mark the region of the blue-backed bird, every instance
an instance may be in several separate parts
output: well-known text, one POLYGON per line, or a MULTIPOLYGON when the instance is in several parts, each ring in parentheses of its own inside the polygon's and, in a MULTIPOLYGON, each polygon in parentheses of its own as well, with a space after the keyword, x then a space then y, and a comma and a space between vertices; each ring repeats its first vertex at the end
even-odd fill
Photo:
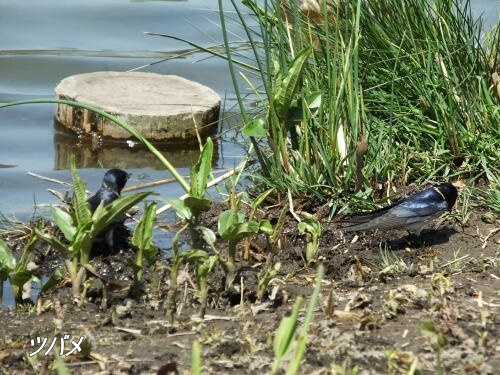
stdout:
POLYGON ((102 201, 105 206, 120 197, 121 192, 125 185, 129 177, 129 174, 123 170, 114 168, 107 171, 104 176, 100 189, 91 197, 88 200, 90 207, 91 211, 94 212, 102 201))
POLYGON ((355 224, 339 229, 344 232, 363 231, 367 231, 379 229, 385 229, 400 228, 408 230, 409 233, 419 236, 422 229, 427 222, 438 217, 447 210, 451 210, 455 203, 458 195, 457 190, 451 183, 444 183, 428 188, 418 193, 409 196, 389 206, 364 214, 355 215, 346 220, 347 221, 355 224))
MULTIPOLYGON (((103 178, 101 186, 97 192, 87 200, 89 204, 92 214, 102 201, 105 207, 106 206, 115 200, 120 197, 121 192, 125 185, 130 175, 126 172, 120 169, 113 168, 106 172, 103 178)), ((118 226, 123 226, 123 219, 106 228, 102 234, 104 238, 99 237, 95 239, 95 242, 102 242, 102 238, 108 247, 108 252, 114 252, 114 229, 118 226)), ((103 253, 102 249, 99 253, 103 253)))

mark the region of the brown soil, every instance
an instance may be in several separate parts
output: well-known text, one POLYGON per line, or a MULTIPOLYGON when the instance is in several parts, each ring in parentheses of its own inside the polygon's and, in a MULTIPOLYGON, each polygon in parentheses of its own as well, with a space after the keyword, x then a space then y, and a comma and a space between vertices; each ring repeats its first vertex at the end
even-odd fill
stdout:
MULTIPOLYGON (((158 260, 155 273, 160 277, 157 292, 151 289, 151 272, 146 273, 144 283, 121 292, 116 285, 109 285, 107 307, 102 307, 102 290, 96 280, 90 288, 91 301, 79 307, 71 300, 69 287, 60 287, 51 294, 42 296, 35 305, 0 311, 0 374, 46 374, 59 356, 60 339, 48 356, 42 355, 54 338, 68 333, 65 352, 72 348, 71 341, 83 336, 90 345, 79 354, 61 357, 72 374, 190 374, 192 342, 197 339, 202 345, 202 374, 259 374, 270 373, 274 358, 273 339, 282 318, 290 313, 297 297, 304 296, 306 301, 299 315, 298 330, 302 328, 308 301, 314 287, 316 266, 321 262, 325 267, 325 276, 308 334, 308 343, 299 374, 404 374, 409 373, 436 374, 441 366, 443 374, 495 374, 500 366, 500 240, 499 223, 488 224, 481 222, 481 212, 475 211, 464 227, 450 221, 440 223, 438 228, 425 230, 419 241, 409 239, 403 231, 358 234, 356 242, 354 233, 345 235, 336 230, 334 224, 324 224, 317 261, 307 266, 304 260, 306 237, 298 233, 296 221, 288 214, 281 241, 281 249, 274 260, 282 263, 279 275, 269 284, 268 293, 262 301, 257 301, 256 290, 259 272, 265 266, 265 239, 257 237, 250 242, 250 260, 246 262, 230 291, 223 291, 224 273, 218 265, 210 277, 209 303, 204 320, 196 319, 199 309, 194 276, 189 268, 183 268, 178 279, 178 321, 173 325, 165 316, 163 302, 167 293, 168 261, 158 260), (49 342, 35 359, 28 355, 38 348, 36 337, 46 337, 49 342), (383 252, 401 259, 399 263, 390 266, 382 261, 383 252), (427 332, 421 329, 421 323, 429 320, 427 332), (462 260, 445 264, 464 256, 462 260)), ((115 279, 127 280, 126 253, 94 261, 97 270, 115 279)), ((204 225, 215 228, 217 213, 226 208, 215 204, 210 212, 204 216, 204 225)), ((267 210, 259 216, 276 221, 280 208, 267 210)), ((295 351, 293 347, 281 364, 284 374, 295 351)), ((219 241, 220 249, 224 249, 224 241, 219 241)), ((308 207, 294 207, 298 212, 308 207)))

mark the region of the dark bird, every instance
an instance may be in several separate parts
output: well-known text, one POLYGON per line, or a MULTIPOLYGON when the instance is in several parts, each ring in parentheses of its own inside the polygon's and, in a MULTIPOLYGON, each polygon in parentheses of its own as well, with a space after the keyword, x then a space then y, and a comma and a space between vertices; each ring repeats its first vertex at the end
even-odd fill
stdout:
POLYGON ((446 210, 451 210, 457 198, 457 189, 450 183, 443 183, 409 196, 387 207, 364 214, 356 215, 347 220, 356 224, 339 229, 344 232, 361 231, 368 231, 378 229, 405 228, 409 232, 418 236, 424 226, 427 222, 440 216, 446 210))
POLYGON ((102 201, 105 206, 118 198, 128 179, 129 175, 128 173, 120 169, 109 169, 105 174, 100 188, 93 196, 88 199, 91 211, 94 212, 102 201))
MULTIPOLYGON (((111 203, 120 197, 121 192, 125 185, 130 175, 126 172, 120 169, 115 168, 107 171, 104 176, 100 189, 92 196, 88 200, 91 211, 94 212, 102 201, 104 206, 105 206, 111 203)), ((93 254, 103 254, 115 252, 114 246, 115 244, 115 228, 119 232, 127 232, 122 219, 108 226, 98 237, 94 239, 94 245, 92 251, 93 254), (102 248, 103 241, 108 248, 102 248)))

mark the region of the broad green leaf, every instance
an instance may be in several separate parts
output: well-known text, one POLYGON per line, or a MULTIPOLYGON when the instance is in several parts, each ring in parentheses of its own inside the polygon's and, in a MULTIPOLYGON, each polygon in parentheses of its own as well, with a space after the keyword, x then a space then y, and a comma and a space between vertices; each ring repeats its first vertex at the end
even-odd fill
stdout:
POLYGON ((125 195, 117 199, 111 203, 103 207, 102 211, 95 210, 93 218, 93 224, 90 233, 92 237, 94 237, 104 230, 106 227, 122 218, 123 216, 128 210, 151 194, 153 192, 140 192, 138 193, 125 195))
POLYGON ((216 240, 216 234, 210 229, 206 227, 200 226, 196 228, 196 229, 200 231, 204 240, 208 245, 213 246, 216 240))
POLYGON ((152 202, 146 205, 145 210, 134 231, 132 239, 132 244, 137 247, 144 249, 148 249, 151 247, 153 238, 153 227, 154 221, 156 217, 156 209, 157 205, 156 202, 152 202))
POLYGON ((189 196, 185 200, 168 198, 163 200, 167 203, 171 205, 176 213, 180 218, 190 222, 194 222, 201 211, 206 211, 210 207, 211 201, 207 199, 201 198, 197 198, 189 196))
POLYGON ((250 235, 255 234, 258 232, 260 226, 258 222, 254 221, 249 221, 247 222, 241 223, 237 225, 234 232, 232 236, 233 237, 228 240, 234 241, 238 241, 250 235))
POLYGON ((250 137, 254 137, 257 139, 261 138, 266 136, 268 132, 266 119, 260 118, 245 124, 242 131, 245 136, 250 137))
POLYGON ((15 269, 16 264, 16 260, 11 250, 5 242, 0 238, 0 281, 5 281, 10 273, 15 269))
POLYGON ((51 246, 57 250, 61 252, 64 252, 69 251, 69 246, 63 243, 55 236, 44 232, 38 228, 34 228, 36 235, 41 239, 45 241, 51 246))
POLYGON ((51 210, 52 218, 57 226, 63 233, 67 241, 71 241, 74 236, 76 232, 76 228, 73 224, 73 219, 71 215, 66 211, 60 208, 55 206, 51 206, 51 210))
POLYGON ((162 199, 168 204, 170 204, 179 218, 189 221, 192 219, 193 215, 192 211, 191 211, 190 207, 187 206, 185 201, 180 199, 168 198, 164 198, 166 199, 162 199))
POLYGON ((229 241, 237 241, 250 235, 258 232, 259 228, 259 222, 253 221, 245 222, 245 215, 235 210, 227 210, 220 214, 218 222, 218 231, 220 236, 229 241))
POLYGON ((274 230, 272 225, 270 221, 268 220, 262 220, 260 223, 260 225, 259 230, 264 233, 264 234, 269 236, 272 235, 274 230))
POLYGON ((77 172, 76 165, 75 157, 73 154, 71 157, 71 174, 74 190, 73 201, 73 205, 77 221, 77 225, 85 224, 91 220, 92 215, 87 200, 86 187, 85 183, 81 181, 79 176, 77 172))
POLYGON ((213 269, 219 258, 217 255, 211 255, 205 261, 198 265, 197 269, 198 277, 206 279, 208 275, 213 269))
POLYGON ((184 251, 181 255, 181 257, 186 261, 193 263, 202 262, 206 260, 209 256, 207 252, 203 250, 197 249, 191 249, 184 251))
POLYGON ((311 52, 311 47, 306 47, 297 54, 287 72, 285 77, 278 83, 273 100, 278 116, 283 120, 287 115, 291 104, 299 86, 304 66, 311 52))
POLYGON ((211 201, 207 199, 189 196, 183 201, 185 201, 185 205, 190 208, 192 213, 197 217, 198 216, 200 212, 206 211, 210 208, 211 201))
POLYGON ((238 223, 238 215, 237 211, 233 210, 226 210, 219 215, 218 222, 218 233, 223 237, 229 232, 231 227, 238 223))
POLYGON ((316 237, 321 235, 321 227, 320 223, 316 220, 310 218, 306 218, 301 222, 300 222, 298 226, 298 230, 302 233, 303 233, 307 232, 316 237))
POLYGON ((219 215, 218 224, 218 232, 222 237, 227 238, 224 236, 230 235, 231 232, 234 231, 234 226, 244 221, 244 215, 235 210, 226 210, 219 215))
POLYGON ((208 178, 212 170, 213 143, 210 137, 208 137, 203 147, 198 161, 191 169, 190 192, 190 196, 196 198, 203 198, 206 192, 208 178))

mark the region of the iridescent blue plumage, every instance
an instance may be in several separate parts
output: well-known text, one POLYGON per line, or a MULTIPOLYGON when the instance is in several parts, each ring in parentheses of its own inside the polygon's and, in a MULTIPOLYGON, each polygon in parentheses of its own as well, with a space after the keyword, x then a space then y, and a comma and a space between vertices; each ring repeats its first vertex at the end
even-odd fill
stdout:
POLYGON ((347 221, 359 223, 340 229, 345 232, 354 231, 365 231, 379 229, 404 228, 413 233, 418 235, 426 222, 440 216, 444 211, 452 208, 457 198, 457 190, 451 183, 445 183, 434 187, 429 188, 406 198, 389 206, 366 214, 362 214, 354 216, 347 221))
MULTIPOLYGON (((111 203, 115 200, 120 197, 121 192, 127 182, 129 175, 128 173, 120 169, 110 169, 105 174, 100 189, 91 197, 88 200, 91 211, 94 212, 102 201, 104 206, 105 206, 111 203)), ((94 239, 95 243, 101 243, 104 241, 108 248, 104 251, 101 246, 98 251, 93 251, 93 253, 98 252, 99 254, 110 253, 114 252, 114 230, 122 224, 124 219, 122 219, 107 227, 100 236, 94 239)))
POLYGON ((88 199, 91 211, 94 212, 95 210, 102 201, 105 206, 120 197, 121 191, 124 187, 128 179, 129 175, 128 173, 120 169, 109 169, 105 174, 100 188, 93 196, 88 199))

